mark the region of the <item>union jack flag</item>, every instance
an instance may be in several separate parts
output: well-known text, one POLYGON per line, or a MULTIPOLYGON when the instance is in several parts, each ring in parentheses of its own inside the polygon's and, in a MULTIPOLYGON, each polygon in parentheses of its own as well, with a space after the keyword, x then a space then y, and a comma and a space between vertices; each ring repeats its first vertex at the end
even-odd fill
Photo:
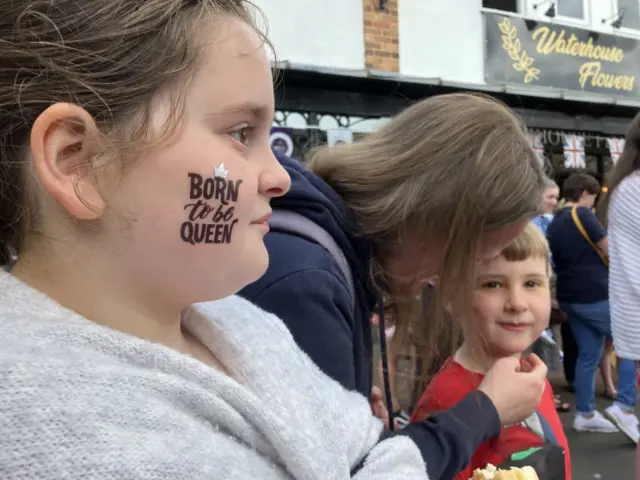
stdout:
POLYGON ((564 164, 566 168, 571 169, 586 168, 584 144, 584 137, 580 135, 568 134, 563 134, 563 147, 565 160, 564 164))
POLYGON ((610 152, 611 158, 613 163, 616 164, 623 152, 625 144, 625 138, 607 138, 607 141, 610 152))
POLYGON ((545 155, 545 151, 543 139, 543 136, 541 132, 529 131, 528 134, 529 140, 533 149, 537 154, 540 161, 544 163, 545 155))

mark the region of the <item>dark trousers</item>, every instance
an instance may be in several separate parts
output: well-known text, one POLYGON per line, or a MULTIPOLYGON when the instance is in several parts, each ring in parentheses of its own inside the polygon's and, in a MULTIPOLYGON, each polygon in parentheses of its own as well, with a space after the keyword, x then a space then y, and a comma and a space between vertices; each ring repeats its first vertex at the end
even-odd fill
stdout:
POLYGON ((578 353, 578 347, 570 325, 568 321, 566 321, 561 324, 561 331, 563 351, 564 355, 563 362, 563 366, 565 378, 570 387, 573 386, 575 379, 575 370, 578 353))

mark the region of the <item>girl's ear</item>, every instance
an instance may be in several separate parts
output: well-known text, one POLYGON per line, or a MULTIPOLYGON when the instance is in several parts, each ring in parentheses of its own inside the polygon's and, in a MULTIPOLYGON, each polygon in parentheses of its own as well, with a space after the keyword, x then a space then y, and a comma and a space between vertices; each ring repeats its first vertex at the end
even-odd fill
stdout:
POLYGON ((58 103, 52 105, 39 115, 31 129, 30 144, 32 159, 36 173, 44 189, 72 216, 81 220, 93 220, 101 217, 105 209, 105 203, 91 179, 89 168, 93 156, 92 139, 96 138, 97 128, 93 119, 84 108, 68 103, 58 103))

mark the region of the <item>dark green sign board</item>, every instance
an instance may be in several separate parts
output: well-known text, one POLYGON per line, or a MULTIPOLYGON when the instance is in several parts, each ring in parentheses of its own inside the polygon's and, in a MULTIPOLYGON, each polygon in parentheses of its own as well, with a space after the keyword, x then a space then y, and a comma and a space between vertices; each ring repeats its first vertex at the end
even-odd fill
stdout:
POLYGON ((596 33, 581 29, 494 14, 485 14, 486 29, 485 48, 485 76, 487 83, 506 83, 531 85, 635 97, 640 96, 639 82, 640 74, 640 42, 633 39, 596 33))

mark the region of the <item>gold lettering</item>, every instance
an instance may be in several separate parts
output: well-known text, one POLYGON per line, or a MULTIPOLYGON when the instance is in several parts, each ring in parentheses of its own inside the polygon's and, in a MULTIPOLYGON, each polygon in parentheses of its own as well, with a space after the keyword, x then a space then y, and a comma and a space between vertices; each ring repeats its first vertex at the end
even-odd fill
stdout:
POLYGON ((536 51, 541 54, 546 55, 554 53, 559 55, 576 56, 586 58, 597 61, 604 61, 616 63, 621 63, 624 58, 624 51, 616 46, 607 47, 599 45, 594 45, 592 36, 585 42, 579 41, 575 34, 571 34, 567 40, 567 30, 553 31, 547 26, 543 26, 536 29, 532 34, 532 38, 536 43, 536 51))
POLYGON ((566 55, 566 48, 565 31, 561 30, 557 37, 557 38, 554 44, 554 48, 557 54, 566 55))
POLYGON ((556 32, 552 32, 548 27, 540 27, 533 32, 532 39, 537 42, 536 49, 537 52, 546 55, 552 53, 553 45, 556 36, 556 32))
POLYGON ((570 37, 567 55, 574 56, 578 56, 580 51, 581 45, 573 33, 571 37, 570 37))
POLYGON ((593 42, 591 38, 589 38, 587 43, 586 44, 584 43, 581 45, 582 47, 580 55, 587 58, 591 58, 593 54, 593 48, 594 50, 593 42))
POLYGON ((603 55, 602 48, 601 46, 595 46, 593 50, 593 58, 597 60, 601 60, 603 55))
POLYGON ((602 64, 598 61, 593 62, 587 62, 582 65, 579 70, 579 83, 582 89, 588 82, 591 86, 616 90, 630 91, 634 90, 636 77, 628 75, 621 75, 609 74, 602 71, 602 64))

